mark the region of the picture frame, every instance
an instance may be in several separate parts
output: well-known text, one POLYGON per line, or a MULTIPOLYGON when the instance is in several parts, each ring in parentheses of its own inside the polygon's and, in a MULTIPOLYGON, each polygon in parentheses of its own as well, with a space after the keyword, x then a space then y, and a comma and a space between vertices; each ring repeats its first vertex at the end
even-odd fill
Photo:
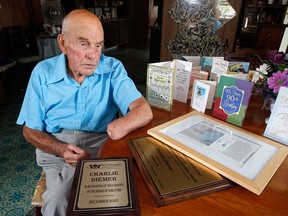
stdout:
POLYGON ((147 132, 149 135, 174 148, 182 153, 224 176, 254 193, 260 195, 267 185, 287 155, 288 151, 287 147, 279 143, 230 124, 215 118, 196 111, 193 111, 184 115, 165 123, 150 129, 147 132))

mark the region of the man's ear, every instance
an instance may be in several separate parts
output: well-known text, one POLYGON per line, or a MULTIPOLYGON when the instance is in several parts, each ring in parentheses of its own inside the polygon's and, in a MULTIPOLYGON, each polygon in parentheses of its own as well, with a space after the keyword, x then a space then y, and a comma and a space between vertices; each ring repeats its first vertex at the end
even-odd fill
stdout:
POLYGON ((66 54, 66 46, 64 38, 62 34, 58 34, 57 39, 58 44, 60 49, 62 52, 62 53, 66 54))

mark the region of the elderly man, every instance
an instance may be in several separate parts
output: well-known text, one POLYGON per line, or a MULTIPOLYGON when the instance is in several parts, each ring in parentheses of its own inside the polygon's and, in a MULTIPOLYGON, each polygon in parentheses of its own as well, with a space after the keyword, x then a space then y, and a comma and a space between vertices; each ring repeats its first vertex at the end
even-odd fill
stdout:
POLYGON ((64 18, 62 26, 62 33, 58 35, 58 44, 63 54, 40 62, 34 69, 31 75, 17 124, 24 125, 23 134, 26 140, 36 147, 36 156, 38 165, 42 167, 46 174, 47 189, 43 195, 44 203, 42 210, 42 215, 65 215, 76 164, 78 159, 99 155, 102 147, 108 137, 114 140, 121 139, 130 132, 149 123, 152 118, 152 112, 150 106, 137 89, 127 73, 122 63, 114 58, 108 57, 101 53, 104 42, 104 33, 100 20, 92 13, 83 9, 78 9, 71 12, 64 18), (121 118, 116 118, 119 109, 124 116, 121 118))

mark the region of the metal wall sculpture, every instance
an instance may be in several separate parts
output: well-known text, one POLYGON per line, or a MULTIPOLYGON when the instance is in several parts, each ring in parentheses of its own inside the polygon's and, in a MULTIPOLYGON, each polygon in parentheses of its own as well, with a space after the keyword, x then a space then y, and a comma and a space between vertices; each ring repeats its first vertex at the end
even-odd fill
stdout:
POLYGON ((168 12, 172 19, 176 22, 180 29, 178 33, 168 42, 167 47, 173 58, 178 59, 184 56, 224 56, 224 44, 217 35, 216 32, 220 28, 237 14, 227 0, 179 0, 174 3, 168 12))

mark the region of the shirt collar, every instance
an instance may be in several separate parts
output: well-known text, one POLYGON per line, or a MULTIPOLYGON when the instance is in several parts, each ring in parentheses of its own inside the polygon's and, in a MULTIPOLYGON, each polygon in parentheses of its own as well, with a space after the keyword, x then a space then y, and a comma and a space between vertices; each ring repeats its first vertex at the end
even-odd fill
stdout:
POLYGON ((52 75, 48 81, 47 79, 47 84, 49 84, 57 82, 65 78, 66 76, 66 79, 68 75, 66 71, 66 58, 64 54, 63 53, 59 55, 55 61, 56 61, 56 66, 55 64, 54 71, 53 70, 52 75))
POLYGON ((112 63, 111 58, 107 57, 103 54, 101 54, 100 58, 99 63, 94 73, 95 74, 101 74, 110 73, 114 70, 113 69, 111 65, 112 63))
MULTIPOLYGON (((66 63, 66 57, 63 53, 59 55, 57 61, 56 59, 56 64, 54 69, 53 74, 48 81, 48 84, 57 82, 63 79, 68 80, 69 80, 69 75, 67 74, 66 63)), ((92 76, 94 75, 101 74, 109 73, 113 71, 113 69, 109 62, 109 59, 111 58, 107 58, 104 54, 101 54, 99 62, 97 67, 94 72, 92 76)))

